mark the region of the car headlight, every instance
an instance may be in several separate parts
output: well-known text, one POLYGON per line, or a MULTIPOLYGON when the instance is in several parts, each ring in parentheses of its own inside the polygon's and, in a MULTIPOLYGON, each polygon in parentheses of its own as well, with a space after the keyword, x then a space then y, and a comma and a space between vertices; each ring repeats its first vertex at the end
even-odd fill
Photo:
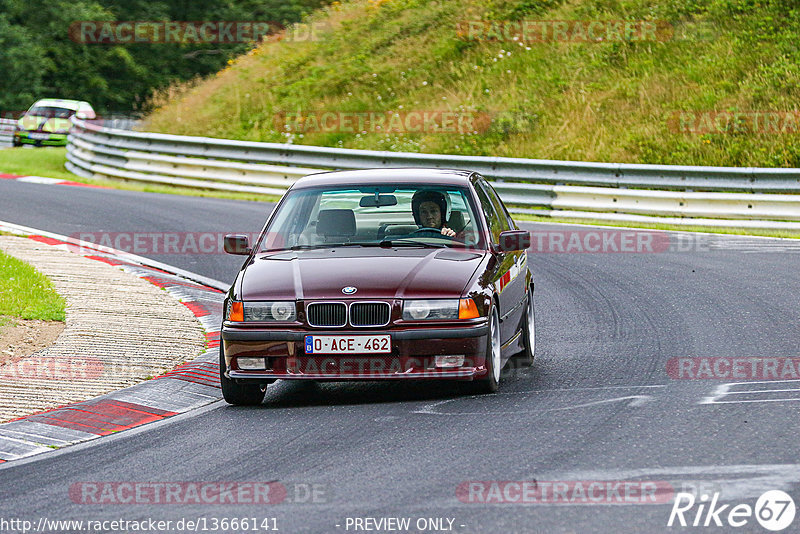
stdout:
POLYGON ((404 301, 403 312, 403 319, 412 321, 417 320, 439 320, 462 319, 472 319, 481 317, 475 302, 472 298, 463 298, 461 299, 410 300, 404 301))
POLYGON ((455 319, 459 318, 459 300, 455 299, 437 300, 408 300, 404 302, 403 315, 403 320, 438 320, 455 319))
POLYGON ((294 301, 274 301, 246 302, 230 301, 226 313, 226 320, 236 322, 283 322, 294 321, 296 318, 296 310, 294 301))

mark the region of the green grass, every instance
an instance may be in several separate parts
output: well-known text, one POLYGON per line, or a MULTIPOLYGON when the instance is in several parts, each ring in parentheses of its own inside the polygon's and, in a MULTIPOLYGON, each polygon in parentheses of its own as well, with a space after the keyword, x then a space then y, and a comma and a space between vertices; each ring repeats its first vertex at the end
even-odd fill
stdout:
POLYGON ((65 321, 65 302, 56 292, 50 280, 26 263, 4 253, 0 252, 0 316, 5 316, 8 323, 8 317, 31 320, 65 321))
POLYGON ((9 174, 42 176, 52 178, 74 181, 78 181, 77 177, 65 169, 64 164, 66 160, 66 149, 58 147, 32 149, 19 147, 0 150, 0 172, 9 174))
POLYGON ((40 176, 66 180, 117 189, 144 192, 230 199, 256 201, 276 202, 280 197, 269 195, 262 195, 208 190, 147 184, 142 182, 104 179, 87 179, 73 174, 64 167, 66 160, 66 148, 38 148, 34 149, 18 148, 0 149, 0 173, 40 176))

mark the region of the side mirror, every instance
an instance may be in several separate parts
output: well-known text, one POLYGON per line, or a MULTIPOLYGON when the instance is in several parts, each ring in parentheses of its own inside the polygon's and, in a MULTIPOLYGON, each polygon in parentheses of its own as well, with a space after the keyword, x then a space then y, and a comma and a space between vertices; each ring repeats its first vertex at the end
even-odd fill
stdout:
POLYGON ((521 230, 510 230, 499 233, 499 241, 495 247, 500 251, 505 252, 520 251, 529 248, 531 244, 531 237, 529 231, 521 230))
POLYGON ((232 234, 224 236, 224 249, 226 253, 236 255, 249 255, 252 251, 249 245, 249 239, 247 235, 232 234))

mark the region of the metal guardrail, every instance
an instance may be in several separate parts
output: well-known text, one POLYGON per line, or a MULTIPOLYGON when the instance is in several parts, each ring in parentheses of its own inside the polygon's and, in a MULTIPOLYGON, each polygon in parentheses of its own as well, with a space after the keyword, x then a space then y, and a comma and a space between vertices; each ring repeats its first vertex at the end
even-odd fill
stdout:
POLYGON ((141 120, 129 116, 115 115, 110 115, 101 119, 92 121, 91 122, 95 124, 100 124, 104 127, 113 129, 128 130, 132 130, 137 127, 141 120))
POLYGON ((0 144, 5 145, 11 145, 13 140, 13 134, 17 120, 12 119, 0 118, 0 144))
POLYGON ((800 215, 800 169, 785 169, 675 166, 595 163, 508 158, 386 152, 242 141, 139 132, 108 128, 74 118, 67 149, 67 168, 77 174, 88 177, 105 177, 220 190, 279 195, 300 177, 322 170, 406 167, 455 168, 478 171, 492 181, 502 198, 514 211, 556 216, 564 214, 586 218, 628 220, 639 217, 661 222, 660 217, 674 217, 667 222, 699 224, 706 218, 716 225, 799 228, 800 215))

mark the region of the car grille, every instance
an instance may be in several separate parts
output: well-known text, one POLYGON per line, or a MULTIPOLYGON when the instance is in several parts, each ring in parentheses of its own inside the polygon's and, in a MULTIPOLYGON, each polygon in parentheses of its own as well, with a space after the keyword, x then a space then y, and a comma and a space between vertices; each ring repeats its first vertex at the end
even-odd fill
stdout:
POLYGON ((347 321, 347 309, 345 303, 310 303, 307 312, 308 318, 308 322, 311 326, 332 327, 340 327, 346 325, 347 321))
POLYGON ((351 304, 349 308, 349 315, 347 304, 340 302, 314 302, 308 304, 307 313, 308 324, 317 327, 342 327, 348 324, 354 327, 378 327, 385 326, 389 323, 391 314, 391 305, 387 302, 356 302, 351 304))
POLYGON ((350 322, 352 326, 360 327, 375 326, 384 326, 389 323, 390 315, 390 307, 388 303, 382 302, 366 302, 362 303, 355 303, 350 306, 350 322))

